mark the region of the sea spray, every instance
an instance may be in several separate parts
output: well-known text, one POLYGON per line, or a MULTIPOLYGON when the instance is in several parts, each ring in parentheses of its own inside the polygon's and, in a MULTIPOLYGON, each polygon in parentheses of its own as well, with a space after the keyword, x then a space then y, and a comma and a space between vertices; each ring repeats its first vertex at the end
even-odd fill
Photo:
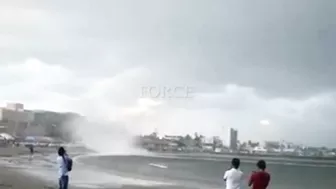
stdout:
POLYGON ((119 123, 110 121, 94 120, 85 119, 77 119, 67 123, 67 131, 70 132, 74 141, 80 142, 89 149, 94 151, 99 154, 124 155, 143 155, 147 154, 144 150, 139 148, 134 145, 135 135, 137 135, 125 126, 119 123))

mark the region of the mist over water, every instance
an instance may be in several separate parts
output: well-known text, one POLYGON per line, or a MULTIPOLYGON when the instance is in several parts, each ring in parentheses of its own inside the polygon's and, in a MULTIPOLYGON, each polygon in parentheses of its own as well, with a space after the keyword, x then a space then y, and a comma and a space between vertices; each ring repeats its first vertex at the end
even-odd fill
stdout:
POLYGON ((93 151, 99 154, 110 155, 142 155, 147 154, 146 151, 135 146, 135 140, 136 133, 124 125, 120 123, 110 121, 106 121, 89 119, 90 120, 76 120, 72 121, 69 125, 70 131, 72 136, 75 141, 80 141, 84 146, 93 151))

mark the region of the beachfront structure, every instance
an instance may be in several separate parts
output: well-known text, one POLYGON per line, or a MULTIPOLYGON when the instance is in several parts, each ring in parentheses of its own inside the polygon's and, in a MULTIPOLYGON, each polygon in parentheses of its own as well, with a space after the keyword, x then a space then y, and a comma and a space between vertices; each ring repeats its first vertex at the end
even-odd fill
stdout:
POLYGON ((74 113, 63 113, 48 111, 41 110, 39 111, 34 111, 34 121, 31 126, 30 130, 27 130, 27 135, 43 136, 60 137, 65 140, 70 140, 71 138, 71 134, 70 132, 66 132, 67 123, 72 122, 73 120, 86 122, 85 118, 78 114, 74 113))
POLYGON ((27 127, 24 133, 25 133, 25 136, 45 136, 47 133, 47 127, 43 125, 40 125, 32 124, 28 127, 27 127))
POLYGON ((269 150, 281 149, 281 143, 278 141, 265 141, 263 146, 265 146, 263 147, 269 150))
POLYGON ((0 132, 7 133, 14 135, 20 136, 24 135, 24 132, 27 127, 29 127, 30 123, 34 120, 34 112, 27 110, 25 110, 23 104, 17 103, 9 103, 5 106, 7 107, 0 108, 0 122, 1 126, 0 128, 0 132))
POLYGON ((258 153, 261 154, 259 153, 263 154, 267 153, 267 150, 265 148, 259 146, 255 147, 252 151, 252 153, 258 153))
POLYGON ((232 150, 237 150, 238 146, 238 131, 236 129, 230 128, 229 129, 228 144, 228 145, 231 151, 232 150))
POLYGON ((15 139, 16 138, 11 135, 7 133, 0 133, 0 137, 3 138, 8 141, 14 141, 15 139))
POLYGON ((23 112, 24 110, 24 105, 20 103, 7 103, 6 105, 6 109, 9 109, 10 110, 23 112))
POLYGON ((182 139, 183 137, 184 136, 174 135, 166 135, 162 138, 165 140, 172 141, 178 141, 182 139))
POLYGON ((202 146, 202 150, 205 152, 213 152, 214 151, 214 147, 212 142, 210 143, 204 143, 202 146))

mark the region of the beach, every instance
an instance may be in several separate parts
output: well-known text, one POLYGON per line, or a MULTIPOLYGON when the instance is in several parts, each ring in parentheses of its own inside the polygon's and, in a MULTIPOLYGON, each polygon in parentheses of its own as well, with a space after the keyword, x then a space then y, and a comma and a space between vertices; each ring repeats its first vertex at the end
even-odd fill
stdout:
MULTIPOLYGON (((58 189, 58 185, 56 183, 48 181, 44 181, 43 179, 39 179, 33 176, 20 172, 20 169, 1 166, 0 169, 0 189, 58 189)), ((152 187, 146 187, 127 185, 123 185, 125 186, 120 186, 120 189, 149 189, 152 187)), ((92 189, 99 188, 94 186, 92 187, 88 186, 84 187, 79 187, 73 186, 72 187, 70 183, 70 188, 73 189, 92 189)), ((98 187, 101 189, 115 189, 117 188, 109 187, 98 187)))
MULTIPOLYGON (((57 171, 55 163, 51 160, 56 156, 56 151, 57 147, 40 148, 36 147, 33 160, 30 163, 29 158, 30 153, 28 148, 24 147, 0 147, 0 189, 58 189, 57 178, 57 171)), ((90 186, 82 187, 72 186, 70 182, 70 188, 75 189, 90 189, 90 186)))
MULTIPOLYGON (((35 148, 35 152, 33 160, 30 163, 29 158, 30 153, 28 148, 22 147, 2 147, 0 150, 0 189, 58 189, 57 179, 58 179, 56 163, 55 162, 57 156, 56 153, 56 147, 40 148, 35 148)), ((136 180, 123 178, 90 166, 87 167, 80 163, 74 162, 74 169, 70 174, 70 181, 69 188, 74 189, 149 189, 154 187, 148 185, 144 186, 133 184, 139 182, 136 180), (126 184, 128 183, 134 183, 132 184, 126 184)), ((86 150, 75 148, 67 148, 74 160, 74 161, 79 154, 83 154, 89 152, 86 150)))
MULTIPOLYGON (((230 157, 207 155, 196 155, 190 156, 178 154, 158 154, 134 155, 100 155, 86 152, 77 148, 67 148, 74 161, 74 168, 70 175, 70 188, 73 189, 183 189, 213 189, 226 188, 222 178, 224 171, 229 167, 230 157)), ((0 148, 0 189, 57 189, 57 168, 55 162, 56 156, 56 147, 50 148, 36 148, 36 153, 32 162, 29 161, 29 150, 23 147, 0 148)), ((268 159, 268 169, 272 174, 271 189, 312 189, 319 188, 323 189, 332 188, 336 185, 336 182, 333 177, 336 173, 336 161, 304 161, 292 160, 287 159, 268 159)), ((255 157, 243 157, 241 168, 246 175, 246 180, 255 167, 255 157)))
MULTIPOLYGON (((11 159, 15 157, 29 155, 29 150, 24 147, 1 147, 0 150, 1 163, 0 166, 0 189, 24 189, 22 188, 29 189, 37 189, 58 188, 51 183, 46 182, 33 176, 28 174, 24 171, 22 167, 16 167, 11 165, 12 161, 11 159)), ((44 149, 39 149, 40 153, 46 153, 51 151, 51 149, 42 150, 44 149)))
POLYGON ((2 167, 4 166, 0 167, 0 189, 45 189, 49 188, 50 189, 58 188, 57 187, 51 183, 48 183, 25 174, 19 172, 21 171, 17 169, 4 167, 2 167))

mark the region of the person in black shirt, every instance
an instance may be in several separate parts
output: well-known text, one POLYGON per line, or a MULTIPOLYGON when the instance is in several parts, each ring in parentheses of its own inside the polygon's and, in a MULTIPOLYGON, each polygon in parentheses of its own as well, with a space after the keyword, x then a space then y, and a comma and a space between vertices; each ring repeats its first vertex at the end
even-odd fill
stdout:
POLYGON ((30 147, 28 147, 30 151, 30 156, 29 160, 31 161, 33 159, 34 151, 34 147, 31 143, 31 145, 28 146, 30 147))

